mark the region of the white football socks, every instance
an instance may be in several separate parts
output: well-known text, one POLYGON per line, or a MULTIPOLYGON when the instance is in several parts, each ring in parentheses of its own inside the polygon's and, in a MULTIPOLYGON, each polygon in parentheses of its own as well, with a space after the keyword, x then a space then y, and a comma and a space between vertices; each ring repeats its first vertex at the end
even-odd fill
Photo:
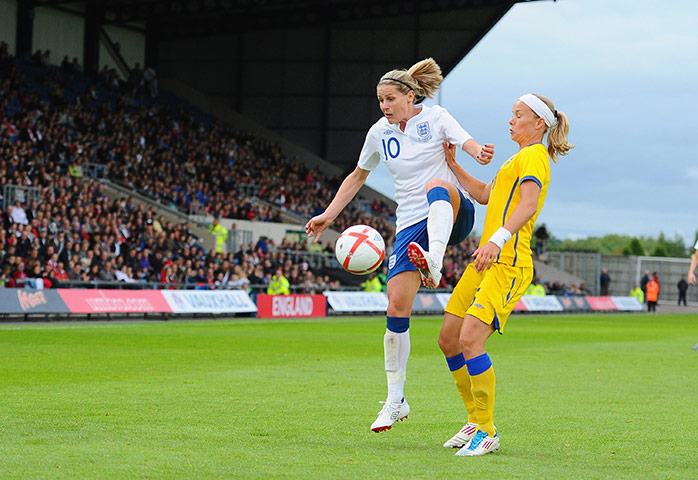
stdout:
POLYGON ((406 378, 406 367, 410 352, 411 347, 410 342, 409 330, 402 333, 397 333, 386 329, 384 340, 385 367, 388 386, 388 393, 387 402, 400 403, 404 396, 404 386, 406 378))
POLYGON ((427 229, 429 240, 429 253, 432 259, 436 262, 440 269, 443 263, 443 259, 450 236, 453 228, 454 218, 453 206, 450 202, 443 200, 437 200, 430 204, 427 225, 427 229))

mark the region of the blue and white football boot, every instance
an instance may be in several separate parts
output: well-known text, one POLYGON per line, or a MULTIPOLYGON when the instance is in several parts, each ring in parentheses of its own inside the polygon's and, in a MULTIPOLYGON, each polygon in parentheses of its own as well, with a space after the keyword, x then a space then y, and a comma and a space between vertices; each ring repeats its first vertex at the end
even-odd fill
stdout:
POLYGON ((468 444, 459 450, 455 455, 462 456, 480 456, 498 450, 500 445, 500 440, 496 432, 493 438, 481 430, 478 430, 468 444))

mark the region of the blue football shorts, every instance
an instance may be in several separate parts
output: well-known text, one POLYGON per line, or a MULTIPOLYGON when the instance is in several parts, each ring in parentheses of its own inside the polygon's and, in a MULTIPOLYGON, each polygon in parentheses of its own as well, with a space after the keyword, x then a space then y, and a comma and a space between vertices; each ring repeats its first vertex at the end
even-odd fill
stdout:
MULTIPOLYGON (((427 218, 404 229, 397 233, 394 244, 393 251, 388 260, 388 280, 393 276, 404 271, 414 271, 418 269, 410 262, 407 252, 407 247, 412 242, 416 242, 427 251, 429 246, 427 227, 427 218)), ((448 245, 455 245, 461 243, 469 234, 472 230, 474 225, 475 210, 472 201, 464 196, 459 190, 461 201, 457 217, 449 240, 448 245)))

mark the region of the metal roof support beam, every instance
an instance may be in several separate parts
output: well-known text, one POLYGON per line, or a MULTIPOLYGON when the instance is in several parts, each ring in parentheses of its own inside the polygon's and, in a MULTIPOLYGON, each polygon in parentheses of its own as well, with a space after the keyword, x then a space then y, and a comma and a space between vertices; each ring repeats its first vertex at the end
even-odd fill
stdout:
POLYGON ((30 56, 32 52, 33 24, 34 20, 34 11, 33 2, 30 0, 17 0, 17 16, 16 20, 17 24, 16 35, 16 44, 15 53, 18 58, 25 55, 30 56))
POLYGON ((85 72, 94 74, 98 72, 99 68, 100 34, 102 16, 101 5, 90 2, 86 4, 85 17, 85 23, 83 45, 83 63, 85 72))

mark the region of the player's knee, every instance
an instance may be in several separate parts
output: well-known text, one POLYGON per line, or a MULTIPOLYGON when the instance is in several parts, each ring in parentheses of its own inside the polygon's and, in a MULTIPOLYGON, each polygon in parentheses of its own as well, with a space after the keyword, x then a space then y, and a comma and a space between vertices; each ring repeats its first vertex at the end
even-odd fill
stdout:
POLYGON ((427 192, 431 190, 436 187, 442 187, 448 190, 449 182, 439 179, 432 179, 427 182, 426 186, 426 190, 427 192))
POLYGON ((438 343, 439 347, 444 354, 448 357, 458 354, 460 350, 458 338, 450 337, 443 334, 443 331, 438 338, 438 343))
POLYGON ((480 339, 472 335, 467 331, 461 333, 459 337, 458 342, 462 351, 466 358, 472 358, 475 352, 479 351, 481 347, 481 343, 480 339))
POLYGON ((389 316, 400 317, 409 317, 411 312, 412 303, 413 299, 403 299, 398 295, 394 296, 389 296, 389 302, 386 314, 389 316))

